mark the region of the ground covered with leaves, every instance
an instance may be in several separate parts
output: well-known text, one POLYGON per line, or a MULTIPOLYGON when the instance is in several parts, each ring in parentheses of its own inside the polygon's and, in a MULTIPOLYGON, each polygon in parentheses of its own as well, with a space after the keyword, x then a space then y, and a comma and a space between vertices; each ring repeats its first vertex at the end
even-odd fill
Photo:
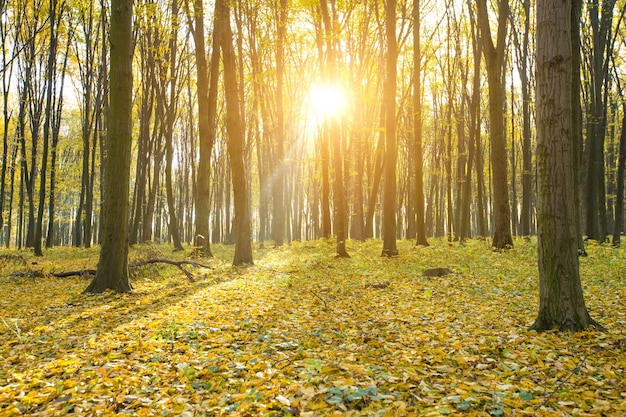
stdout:
MULTIPOLYGON (((581 273, 587 305, 593 318, 607 328, 604 332, 592 330, 575 334, 529 332, 538 308, 538 277, 536 265, 536 241, 516 241, 514 250, 494 253, 486 241, 471 241, 462 246, 433 239, 431 247, 414 247, 412 242, 399 242, 400 258, 380 258, 381 242, 348 243, 351 259, 335 259, 332 241, 296 243, 282 249, 256 249, 256 266, 245 268, 230 267, 232 247, 215 246, 216 259, 202 261, 213 268, 192 270, 197 281, 189 282, 176 267, 150 264, 134 272, 132 294, 82 295, 89 281, 88 277, 52 278, 50 272, 95 268, 98 253, 92 249, 55 249, 39 260, 26 252, 0 252, 0 415, 97 415, 272 416, 535 415, 618 416, 626 414, 626 363, 625 250, 591 244, 588 257, 581 258, 581 273), (424 276, 426 268, 449 268, 453 273, 439 277, 424 276), (10 275, 17 271, 38 271, 32 276, 10 275)), ((138 246, 131 251, 133 259, 170 255, 168 247, 138 246)))

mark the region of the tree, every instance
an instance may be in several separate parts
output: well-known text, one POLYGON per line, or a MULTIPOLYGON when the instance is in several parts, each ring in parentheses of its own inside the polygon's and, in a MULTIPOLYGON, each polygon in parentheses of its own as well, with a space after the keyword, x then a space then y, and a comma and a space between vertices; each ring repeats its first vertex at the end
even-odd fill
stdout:
POLYGON ((216 37, 213 38, 211 61, 211 70, 207 70, 207 62, 205 50, 204 15, 203 2, 199 0, 193 0, 193 7, 194 25, 190 24, 195 46, 198 106, 198 122, 199 150, 198 173, 196 181, 195 216, 195 246, 202 246, 203 256, 212 257, 209 234, 210 192, 210 169, 211 155, 215 140, 216 121, 217 91, 219 72, 219 46, 216 41, 216 37))
POLYGON ((493 42, 487 7, 486 0, 477 0, 478 16, 478 24, 480 29, 483 52, 486 61, 489 92, 489 107, 491 158, 493 189, 493 209, 494 215, 493 238, 493 246, 498 249, 504 249, 513 245, 511 232, 507 172, 506 143, 504 121, 504 113, 502 71, 503 66, 506 40, 506 24, 509 13, 509 7, 508 0, 499 0, 498 23, 496 46, 493 42))
POLYGON ((132 25, 133 7, 133 0, 111 0, 110 37, 110 76, 109 111, 107 123, 107 160, 104 179, 103 212, 103 230, 102 243, 96 275, 84 292, 89 293, 100 293, 108 289, 123 293, 131 291, 128 272, 129 226, 129 198, 132 131, 132 100, 133 86, 132 67, 133 45, 132 25))
POLYGON ((274 162, 274 168, 272 174, 273 221, 272 223, 273 229, 272 233, 275 247, 279 247, 283 244, 285 232, 285 200, 284 196, 285 178, 285 169, 286 169, 284 157, 285 127, 284 91, 285 83, 285 44, 288 8, 286 0, 280 0, 277 4, 276 18, 277 32, 276 59, 276 154, 274 162))
MULTIPOLYGON (((522 200, 520 218, 520 234, 528 237, 531 233, 532 205, 531 207, 533 189, 532 186, 532 160, 531 137, 531 78, 529 73, 530 47, 529 49, 530 37, 530 24, 531 18, 530 14, 531 4, 530 0, 522 0, 521 5, 523 12, 524 20, 523 18, 524 28, 520 42, 518 31, 512 23, 513 35, 513 39, 515 46, 517 61, 517 69, 520 77, 522 96, 523 131, 522 150, 522 200)), ((513 20, 513 14, 511 14, 511 20, 513 20)))
POLYGON ((56 92, 57 58, 58 42, 58 29, 62 20, 64 6, 64 2, 59 5, 57 11, 57 0, 51 0, 49 7, 50 43, 48 54, 46 98, 42 158, 42 163, 40 176, 39 203, 36 220, 35 229, 34 252, 35 256, 43 256, 42 247, 43 219, 46 192, 46 184, 49 148, 51 140, 53 105, 53 98, 56 102, 57 97, 53 97, 56 92))
POLYGON ((165 153, 166 159, 165 172, 166 192, 168 212, 168 226, 174 247, 175 252, 183 249, 180 234, 178 221, 179 217, 177 208, 174 200, 172 175, 173 167, 173 146, 174 126, 177 110, 178 87, 177 84, 177 58, 178 4, 177 0, 172 0, 171 32, 165 59, 169 58, 169 63, 162 62, 163 66, 161 69, 160 80, 161 78, 160 94, 157 94, 158 102, 157 106, 164 112, 164 120, 161 125, 162 131, 165 141, 165 153), (169 91, 169 100, 165 95, 169 91))
POLYGON ((585 151, 586 163, 585 203, 586 233, 588 238, 604 242, 608 234, 607 217, 604 150, 606 134, 606 117, 608 78, 608 71, 611 52, 610 42, 613 18, 613 10, 617 0, 603 0, 600 8, 600 0, 593 0, 588 3, 590 26, 592 33, 592 39, 587 58, 590 64, 588 91, 588 116, 586 121, 587 135, 587 142, 585 151))
POLYGON ((385 116, 385 147, 384 176, 383 245, 382 256, 392 257, 398 255, 396 236, 396 176, 397 152, 396 129, 396 83, 397 61, 396 18, 396 0, 387 0, 386 5, 385 23, 387 48, 384 94, 385 116))
POLYGON ((230 23, 230 9, 227 0, 218 0, 215 7, 216 31, 222 53, 224 69, 224 85, 226 100, 226 125, 228 133, 228 152, 230 159, 234 200, 235 217, 234 221, 236 237, 233 265, 240 265, 253 264, 251 221, 249 205, 249 194, 246 164, 245 166, 244 125, 240 107, 234 47, 232 43, 232 33, 230 23))
POLYGON ((558 0, 537 0, 537 85, 536 89, 538 130, 536 155, 537 163, 537 178, 538 260, 540 279, 540 303, 538 316, 532 327, 538 331, 553 329, 576 331, 596 324, 589 315, 583 297, 579 272, 578 253, 576 188, 577 176, 575 169, 575 138, 573 130, 573 107, 571 96, 573 76, 571 31, 578 30, 577 25, 571 18, 571 3, 558 0))
MULTIPOLYGON (((346 248, 347 223, 344 178, 342 135, 339 114, 332 114, 328 124, 328 136, 330 144, 329 148, 332 153, 332 163, 334 171, 333 192, 334 214, 334 228, 337 241, 336 252, 338 257, 350 258, 346 248)), ((330 6, 326 0, 320 0, 322 19, 324 24, 327 49, 326 64, 327 75, 332 84, 338 82, 337 78, 337 56, 339 48, 337 44, 338 39, 339 27, 335 10, 335 0, 331 0, 330 6)))

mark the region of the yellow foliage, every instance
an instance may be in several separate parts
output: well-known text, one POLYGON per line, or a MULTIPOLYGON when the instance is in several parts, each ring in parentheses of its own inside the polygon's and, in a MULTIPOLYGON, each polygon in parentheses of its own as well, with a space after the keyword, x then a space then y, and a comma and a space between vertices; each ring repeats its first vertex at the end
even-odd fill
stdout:
MULTIPOLYGON (((219 259, 210 261, 215 268, 198 281, 190 284, 175 268, 147 268, 133 280, 133 294, 82 295, 86 278, 10 277, 11 268, 30 264, 29 255, 24 252, 25 264, 1 266, 0 284, 0 417, 18 415, 94 415, 353 416, 469 415, 486 416, 624 415, 626 411, 626 322, 624 276, 626 261, 624 250, 596 245, 589 247, 589 257, 580 259, 585 298, 592 316, 607 328, 607 332, 588 331, 572 334, 529 332, 538 307, 538 275, 536 269, 536 241, 517 241, 513 250, 494 253, 486 242, 470 241, 461 247, 435 240, 429 248, 415 248, 412 242, 399 242, 400 258, 380 258, 380 242, 350 243, 352 259, 337 259, 327 242, 294 243, 288 248, 257 250, 254 268, 231 268, 232 248, 215 245, 219 259), (453 274, 435 278, 424 276, 424 269, 449 267, 453 274)), ((44 272, 95 267, 97 251, 59 249, 37 263, 44 272)))

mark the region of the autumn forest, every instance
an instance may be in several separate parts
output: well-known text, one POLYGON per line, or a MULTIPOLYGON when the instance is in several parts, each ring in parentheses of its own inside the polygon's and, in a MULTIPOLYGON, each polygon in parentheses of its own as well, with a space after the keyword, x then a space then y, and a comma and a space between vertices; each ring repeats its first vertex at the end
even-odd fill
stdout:
POLYGON ((623 279, 626 263, 620 237, 626 230, 624 200, 626 160, 626 1, 620 0, 136 0, 0 0, 2 133, 0 195, 0 416, 85 414, 283 416, 362 415, 622 415, 626 410, 626 347, 623 279))
MULTIPOLYGON (((356 240, 383 236, 383 211, 390 208, 396 216, 394 236, 426 244, 429 236, 447 236, 450 240, 495 236, 499 227, 516 236, 535 235, 535 117, 534 6, 531 1, 501 2, 502 14, 494 5, 470 2, 399 1, 395 8, 396 58, 387 56, 389 38, 383 2, 305 1, 231 2, 233 72, 226 73, 214 53, 214 5, 197 2, 139 2, 135 8, 133 36, 133 125, 130 242, 167 241, 179 249, 183 243, 197 244, 197 240, 234 243, 234 197, 238 185, 229 167, 226 84, 220 77, 233 77, 240 115, 241 149, 252 238, 261 245, 269 239, 275 244, 342 234, 356 240), (496 88, 501 98, 497 122, 489 117, 489 91, 496 88), (493 87, 485 67, 492 65, 499 74, 493 87), (395 170, 395 188, 387 183, 395 170)), ((108 95, 108 3, 64 1, 44 2, 5 1, 2 5, 3 68, 2 229, 3 245, 21 247, 65 245, 86 246, 99 242, 102 175, 108 95)), ((610 238, 618 245, 623 225, 623 171, 619 166, 623 111, 624 36, 623 5, 615 1, 585 3, 581 16, 581 137, 577 144, 582 235, 602 242, 610 238)), ((505 236, 493 244, 502 247, 510 243, 505 236)))

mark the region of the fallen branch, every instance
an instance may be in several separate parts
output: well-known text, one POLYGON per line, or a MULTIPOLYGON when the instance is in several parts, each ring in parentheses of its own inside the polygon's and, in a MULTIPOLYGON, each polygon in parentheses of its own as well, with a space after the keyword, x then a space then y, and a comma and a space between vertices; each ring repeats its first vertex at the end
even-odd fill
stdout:
POLYGON ((164 263, 176 266, 186 275, 190 282, 195 282, 192 274, 183 267, 183 265, 190 265, 196 267, 202 268, 211 269, 212 267, 208 265, 201 264, 197 262, 189 260, 185 260, 177 261, 165 258, 152 258, 154 259, 142 260, 138 260, 131 263, 128 267, 137 267, 142 266, 147 264, 164 263))
POLYGON ((20 272, 14 272, 8 275, 11 277, 30 278, 32 278, 43 277, 44 275, 42 271, 40 270, 30 270, 32 271, 20 272))
MULTIPOLYGON (((182 266, 184 265, 188 265, 199 268, 212 269, 211 266, 188 260, 184 260, 178 261, 165 258, 152 258, 154 259, 141 260, 137 260, 129 264, 129 270, 131 270, 149 264, 163 263, 175 266, 181 270, 186 276, 190 282, 195 282, 192 274, 182 266)), ((84 270, 79 270, 59 272, 52 272, 48 275, 59 278, 63 278, 75 276, 85 277, 86 276, 96 276, 96 270, 92 269, 82 269, 84 270)), ((44 273, 41 271, 30 271, 26 272, 14 272, 10 274, 10 276, 19 277, 43 277, 44 273)))
POLYGON ((53 272, 49 274, 51 275, 58 278, 63 278, 73 276, 79 276, 94 275, 96 274, 96 270, 90 269, 86 269, 84 270, 76 271, 58 272, 60 273, 53 272))

